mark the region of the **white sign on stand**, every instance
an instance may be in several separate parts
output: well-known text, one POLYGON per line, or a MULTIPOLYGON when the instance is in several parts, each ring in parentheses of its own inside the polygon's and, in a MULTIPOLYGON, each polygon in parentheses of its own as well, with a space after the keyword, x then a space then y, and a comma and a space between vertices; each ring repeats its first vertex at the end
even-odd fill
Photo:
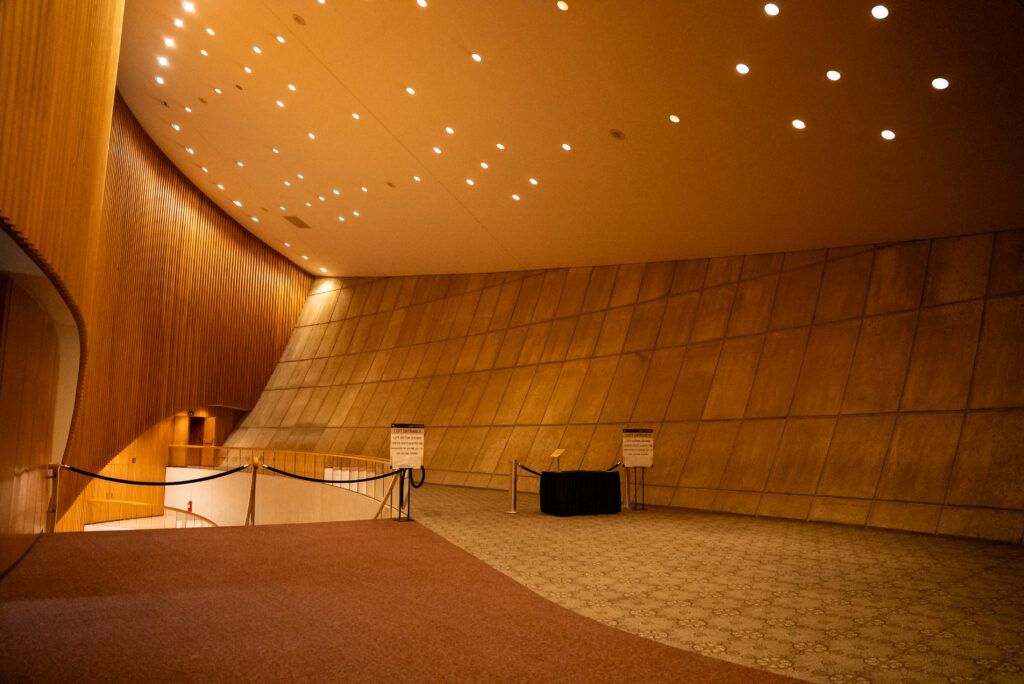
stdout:
POLYGON ((654 452, 653 429, 622 429, 622 438, 623 465, 627 467, 639 467, 648 468, 653 467, 653 456, 654 452))
POLYGON ((419 469, 423 464, 424 442, 424 424, 391 424, 390 447, 391 466, 394 470, 405 468, 419 469))

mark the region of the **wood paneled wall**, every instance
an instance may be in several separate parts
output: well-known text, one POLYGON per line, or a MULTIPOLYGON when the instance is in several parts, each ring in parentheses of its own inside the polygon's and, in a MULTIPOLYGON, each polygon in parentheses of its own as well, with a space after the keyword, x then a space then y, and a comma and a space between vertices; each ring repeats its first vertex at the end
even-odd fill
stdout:
POLYGON ((46 465, 50 463, 58 369, 58 350, 57 335, 49 315, 35 300, 9 277, 0 272, 0 572, 4 571, 20 557, 43 530, 51 491, 46 465))
MULTIPOLYGON (((253 406, 287 342, 312 279, 243 229, 192 186, 147 137, 119 97, 115 103, 94 286, 100 295, 86 320, 88 345, 81 400, 66 462, 97 471, 145 430, 177 412, 213 405, 247 409, 253 406)), ((63 511, 86 484, 83 476, 62 478, 60 507, 63 511)), ((68 520, 61 527, 77 527, 79 521, 68 520)))
POLYGON ((563 468, 606 468, 618 459, 623 427, 654 427, 657 465, 647 476, 648 502, 699 509, 1021 541, 1024 523, 1024 230, 931 240, 794 253, 508 273, 317 281, 283 357, 256 407, 229 440, 229 444, 386 456, 390 422, 427 423, 427 463, 429 481, 505 489, 510 458, 544 469, 553 450, 564 447, 563 468))

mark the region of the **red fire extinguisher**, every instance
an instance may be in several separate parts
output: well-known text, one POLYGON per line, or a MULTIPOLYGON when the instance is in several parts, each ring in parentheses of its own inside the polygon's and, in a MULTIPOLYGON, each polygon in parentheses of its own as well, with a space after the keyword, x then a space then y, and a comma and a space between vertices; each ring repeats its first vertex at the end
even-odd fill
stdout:
POLYGON ((189 499, 187 507, 187 510, 190 514, 192 511, 192 501, 190 500, 189 499))

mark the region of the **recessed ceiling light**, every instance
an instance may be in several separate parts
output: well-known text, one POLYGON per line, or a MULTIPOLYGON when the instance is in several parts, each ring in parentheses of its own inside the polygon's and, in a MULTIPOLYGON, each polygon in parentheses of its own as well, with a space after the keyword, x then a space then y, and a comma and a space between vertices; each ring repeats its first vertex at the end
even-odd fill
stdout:
POLYGON ((283 242, 284 246, 289 247, 291 247, 291 244, 287 242, 283 242))
POLYGON ((496 148, 500 150, 504 150, 505 148, 505 146, 503 144, 499 143, 497 145, 496 143, 496 148))
POLYGON ((490 168, 486 162, 481 162, 480 164, 481 168, 486 169, 490 168))
POLYGON ((175 42, 173 38, 167 37, 164 40, 165 46, 171 48, 175 47, 175 42))
POLYGON ((310 139, 315 139, 315 134, 311 132, 308 132, 307 134, 310 139))
POLYGON ((427 1, 425 0, 417 0, 417 5, 423 8, 427 7, 427 1))
POLYGON ((520 199, 519 195, 515 194, 513 194, 512 197, 512 199, 517 201, 520 199))
POLYGON ((237 161, 236 164, 240 167, 244 167, 244 163, 240 161, 237 161))
POLYGON ((669 120, 674 123, 678 123, 680 122, 680 118, 676 115, 673 114, 669 116, 669 120))
POLYGON ((250 67, 246 66, 244 68, 245 73, 252 74, 252 70, 250 67))
POLYGON ((201 49, 200 52, 203 56, 208 56, 208 52, 204 49, 201 49))
POLYGON ((338 219, 340 222, 344 222, 345 220, 345 218, 341 216, 339 216, 338 219))
POLYGON ((318 196, 318 199, 321 201, 325 201, 325 197, 323 196, 318 196))
POLYGON ((214 30, 211 28, 208 27, 205 29, 207 34, 211 36, 214 36, 215 34, 214 30))
POLYGON ((841 76, 840 72, 834 70, 830 70, 826 72, 827 78, 832 81, 836 81, 840 80, 841 76))
POLYGON ((172 128, 176 131, 180 131, 181 130, 179 125, 177 124, 172 124, 172 128))
POLYGON ((307 207, 311 207, 312 206, 310 202, 306 202, 305 204, 307 207))
POLYGON ((565 143, 564 142, 561 146, 563 150, 568 151, 572 150, 571 149, 571 147, 569 144, 565 143))
POLYGON ((892 140, 895 138, 895 134, 892 130, 886 129, 881 132, 881 137, 886 140, 892 140))
POLYGON ((938 90, 943 90, 949 87, 949 81, 944 78, 940 77, 932 80, 931 84, 934 88, 938 90))
POLYGON ((159 65, 164 67, 168 66, 169 62, 167 58, 163 56, 158 56, 157 59, 159 65))
POLYGON ((192 110, 189 106, 185 106, 184 108, 185 112, 190 113, 192 112, 192 110))
POLYGON ((220 190, 224 190, 224 186, 221 184, 217 184, 217 186, 220 190))
POLYGON ((795 118, 792 122, 792 126, 797 129, 804 129, 805 127, 805 122, 801 120, 795 118))
POLYGON ((193 13, 195 12, 195 6, 193 2, 187 0, 182 3, 182 7, 186 12, 193 13))
POLYGON ((291 185, 290 181, 286 180, 284 182, 285 185, 290 187, 291 185))
POLYGON ((413 95, 415 94, 415 90, 411 87, 406 87, 406 89, 405 89, 408 94, 413 95))
POLYGON ((421 181, 421 178, 419 176, 415 176, 414 174, 413 179, 414 181, 419 182, 421 181))
POLYGON ((186 150, 190 155, 194 154, 194 149, 190 147, 187 147, 186 150))
POLYGON ((280 100, 276 101, 276 103, 278 106, 283 108, 285 106, 283 102, 280 100))
POLYGON ((241 201, 235 200, 232 203, 239 207, 243 206, 242 205, 241 201))
POLYGON ((471 179, 466 179, 466 183, 471 186, 474 185, 474 181, 471 179))
POLYGON ((568 3, 563 0, 559 0, 556 4, 556 5, 560 10, 565 11, 568 9, 568 3))
POLYGON ((279 154, 279 150, 276 148, 272 148, 273 153, 275 154, 279 154))
POLYGON ((454 134, 454 129, 451 127, 446 127, 445 130, 449 135, 454 134))
POLYGON ((262 54, 262 52, 261 48, 257 46, 253 46, 253 51, 257 54, 262 54))
POLYGON ((764 12, 770 16, 775 16, 779 14, 779 8, 777 4, 771 3, 767 3, 764 7, 764 12))
POLYGON ((735 68, 737 72, 741 74, 745 74, 749 73, 750 69, 746 64, 742 63, 738 63, 735 68))
POLYGON ((361 190, 364 192, 368 192, 367 188, 365 186, 361 186, 361 190))
POLYGON ((357 113, 353 112, 351 117, 357 120, 360 119, 360 115, 357 113))
POLYGON ((155 80, 158 84, 164 84, 164 79, 161 77, 156 75, 155 80))
POLYGON ((883 19, 887 17, 889 13, 889 11, 886 6, 882 5, 877 5, 872 8, 871 13, 876 19, 883 19))
POLYGON ((279 209, 282 211, 286 211, 286 210, 285 206, 281 205, 280 204, 279 209))
POLYGON ((538 183, 538 181, 536 179, 532 178, 529 179, 530 184, 535 185, 539 184, 538 183))
POLYGON ((297 173, 297 178, 302 179, 304 179, 304 177, 301 173, 297 173))
POLYGON ((208 173, 208 169, 205 167, 201 167, 201 169, 204 173, 208 173))
POLYGON ((217 88, 215 88, 215 93, 219 94, 223 94, 222 93, 221 89, 217 88))
POLYGON ((184 27, 184 22, 180 18, 176 18, 174 22, 176 27, 180 28, 184 27))
POLYGON ((285 38, 279 35, 277 37, 276 35, 276 40, 280 43, 285 43, 285 38))
POLYGON ((324 273, 328 272, 327 271, 327 269, 323 267, 322 266, 319 270, 324 273))
POLYGON ((288 84, 287 87, 290 91, 295 92, 296 90, 296 86, 292 84, 288 84))
POLYGON ((334 195, 338 195, 340 194, 338 190, 337 189, 333 189, 332 192, 334 195))
POLYGON ((434 146, 433 151, 437 154, 441 154, 442 152, 441 148, 435 147, 434 146))
POLYGON ((302 255, 302 259, 304 260, 308 260, 309 257, 305 255, 302 255))
POLYGON ((357 217, 359 216, 359 212, 357 211, 353 211, 352 214, 357 217))
POLYGON ((471 56, 472 59, 477 62, 481 62, 482 60, 482 56, 476 53, 472 53, 471 56))
POLYGON ((259 219, 256 217, 250 217, 253 222, 259 222, 259 219))

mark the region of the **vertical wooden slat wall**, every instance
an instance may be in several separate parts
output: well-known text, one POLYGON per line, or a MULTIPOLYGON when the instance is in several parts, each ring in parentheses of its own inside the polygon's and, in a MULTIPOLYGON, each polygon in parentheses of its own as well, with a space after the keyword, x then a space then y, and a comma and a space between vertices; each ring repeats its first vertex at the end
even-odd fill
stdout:
POLYGON ((647 475, 649 503, 709 510, 1021 541, 1024 527, 1024 230, 802 252, 524 272, 317 281, 284 355, 256 407, 228 441, 233 445, 386 456, 390 422, 425 422, 429 481, 505 489, 511 458, 545 470, 552 450, 563 447, 562 468, 605 469, 619 458, 622 427, 654 427, 657 465, 647 475))

